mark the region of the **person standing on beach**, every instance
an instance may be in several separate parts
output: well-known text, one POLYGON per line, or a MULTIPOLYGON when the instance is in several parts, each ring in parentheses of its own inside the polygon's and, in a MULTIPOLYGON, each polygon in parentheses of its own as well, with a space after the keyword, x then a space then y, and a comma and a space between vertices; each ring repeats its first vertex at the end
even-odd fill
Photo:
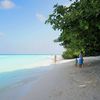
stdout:
POLYGON ((57 59, 56 55, 54 55, 54 63, 56 63, 57 59))
POLYGON ((77 68, 78 61, 78 57, 76 55, 75 60, 75 65, 77 68))
POLYGON ((82 50, 79 55, 79 58, 83 59, 83 55, 82 50))
POLYGON ((82 67, 83 65, 83 55, 82 50, 79 55, 79 57, 78 61, 79 67, 82 67))

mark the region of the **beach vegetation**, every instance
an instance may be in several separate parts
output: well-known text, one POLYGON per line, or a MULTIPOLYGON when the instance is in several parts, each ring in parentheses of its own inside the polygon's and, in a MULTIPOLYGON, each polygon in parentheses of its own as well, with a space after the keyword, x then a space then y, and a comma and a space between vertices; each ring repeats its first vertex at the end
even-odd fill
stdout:
POLYGON ((54 5, 54 9, 52 15, 51 13, 46 21, 46 25, 48 23, 53 26, 51 27, 55 30, 59 30, 60 31, 60 35, 59 36, 55 41, 56 42, 58 42, 67 50, 63 52, 63 57, 66 58, 72 58, 76 55, 81 51, 83 51, 84 56, 95 56, 100 55, 100 0, 75 0, 70 6, 60 5, 58 4, 54 5))

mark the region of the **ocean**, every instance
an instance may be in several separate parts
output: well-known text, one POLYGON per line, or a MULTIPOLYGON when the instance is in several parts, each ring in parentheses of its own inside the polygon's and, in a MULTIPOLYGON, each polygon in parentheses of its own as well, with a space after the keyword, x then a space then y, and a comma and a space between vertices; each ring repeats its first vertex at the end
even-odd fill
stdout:
POLYGON ((22 80, 30 79, 34 80, 38 79, 39 76, 43 73, 49 70, 51 68, 49 67, 44 67, 49 65, 52 64, 52 55, 0 55, 0 92, 5 90, 10 87, 16 85, 21 84, 22 80))

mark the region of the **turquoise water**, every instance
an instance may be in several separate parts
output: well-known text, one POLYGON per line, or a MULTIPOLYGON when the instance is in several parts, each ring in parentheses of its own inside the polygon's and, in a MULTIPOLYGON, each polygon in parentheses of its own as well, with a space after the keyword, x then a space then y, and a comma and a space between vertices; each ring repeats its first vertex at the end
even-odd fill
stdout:
POLYGON ((35 67, 37 67, 33 65, 39 62, 42 61, 43 61, 47 59, 50 59, 51 55, 0 55, 0 73, 5 72, 17 70, 22 69, 35 67))
POLYGON ((34 66, 34 64, 40 62, 40 61, 44 61, 48 59, 50 59, 51 55, 0 55, 0 91, 1 91, 8 88, 9 87, 14 85, 12 84, 19 84, 24 80, 36 80, 39 76, 40 75, 45 72, 48 71, 49 67, 40 67, 40 68, 36 66, 34 66))

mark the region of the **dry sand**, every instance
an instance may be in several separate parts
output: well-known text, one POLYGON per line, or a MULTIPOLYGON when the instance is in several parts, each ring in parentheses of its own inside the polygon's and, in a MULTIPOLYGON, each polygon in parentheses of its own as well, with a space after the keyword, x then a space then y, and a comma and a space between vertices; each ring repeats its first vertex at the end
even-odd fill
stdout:
POLYGON ((89 58, 85 58, 85 61, 84 68, 79 68, 74 66, 75 62, 73 61, 68 61, 70 62, 64 61, 62 62, 64 63, 53 64, 52 66, 53 68, 42 75, 41 75, 39 79, 34 82, 31 80, 33 79, 29 80, 23 82, 23 85, 18 86, 14 87, 13 87, 7 92, 0 97, 0 100, 100 100, 100 57, 87 57, 89 58))

